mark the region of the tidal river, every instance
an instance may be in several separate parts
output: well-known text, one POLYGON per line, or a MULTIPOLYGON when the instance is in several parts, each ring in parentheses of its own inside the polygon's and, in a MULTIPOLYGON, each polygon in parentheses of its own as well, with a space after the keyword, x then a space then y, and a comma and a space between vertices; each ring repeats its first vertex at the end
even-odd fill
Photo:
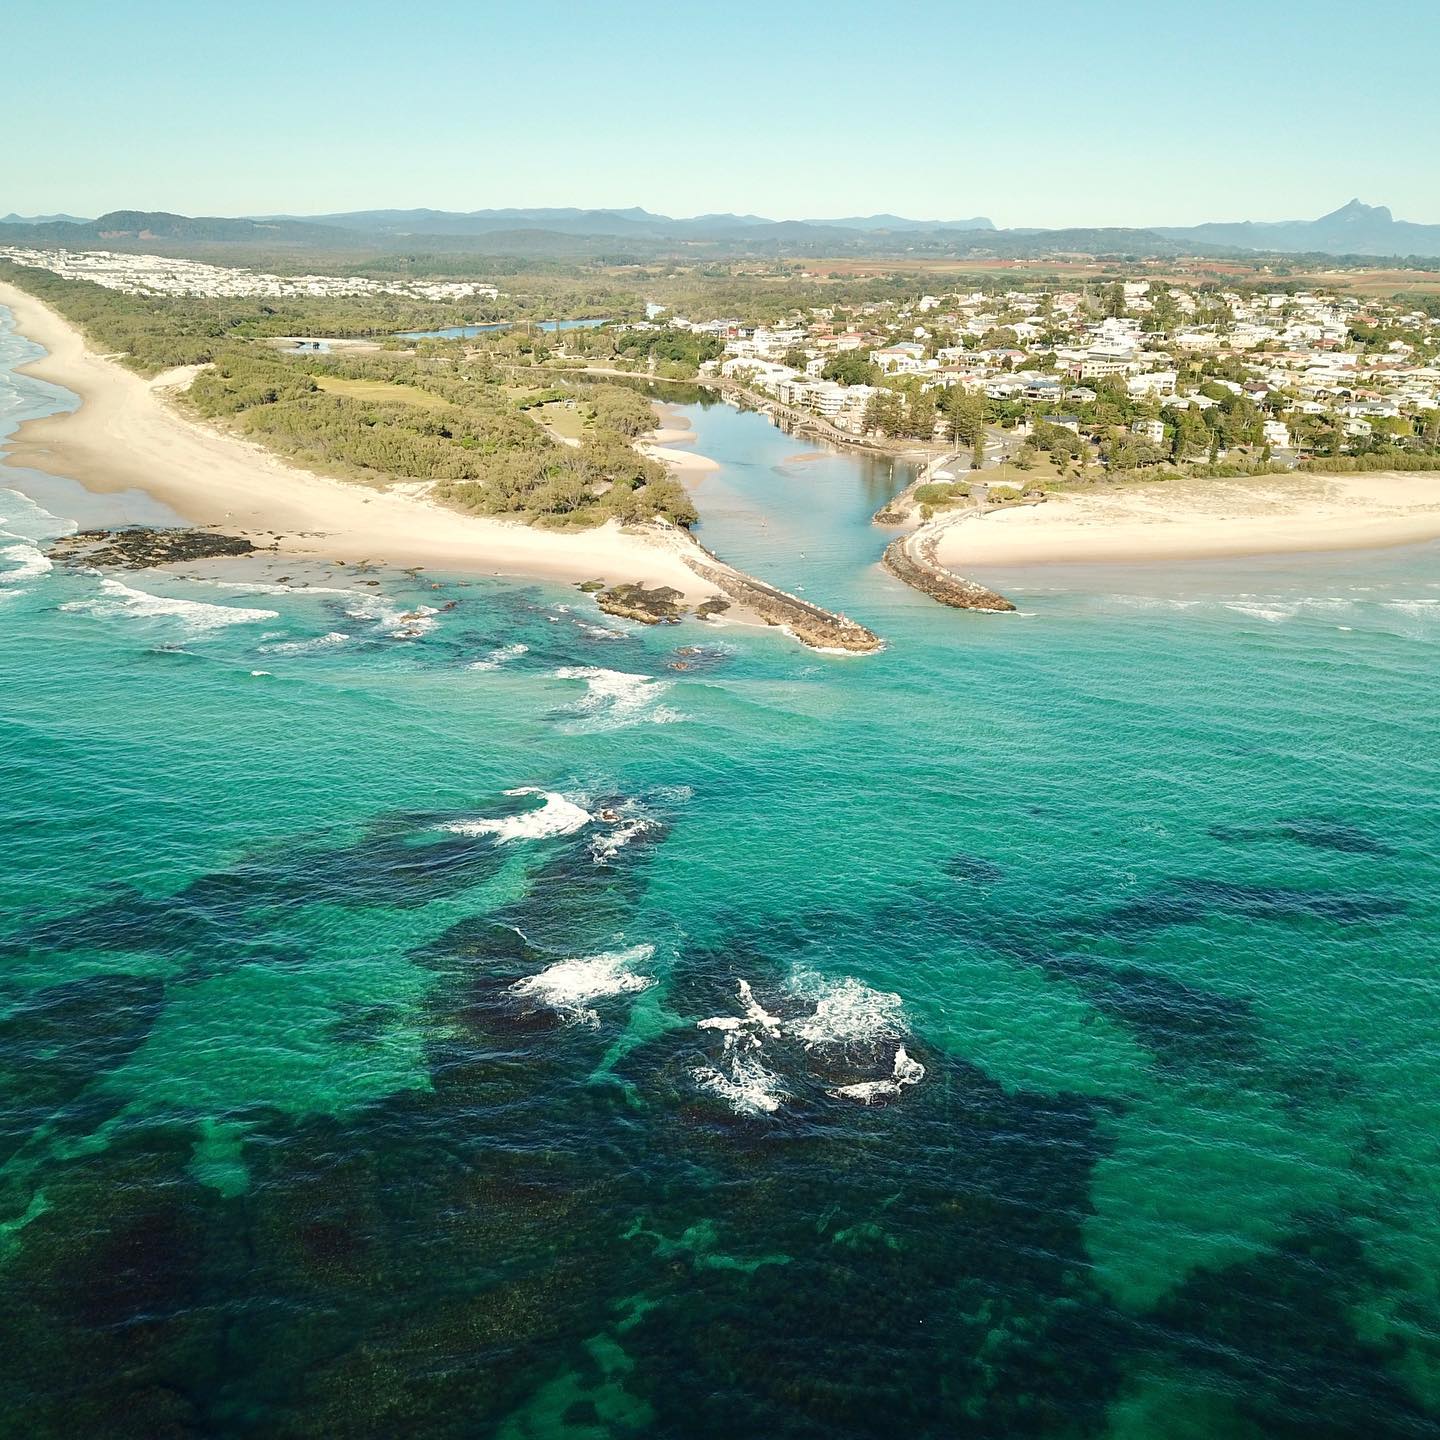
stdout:
MULTIPOLYGON (((49 565, 46 538, 147 503, 0 470, 0 1102, 0 1405, 17 1435, 546 1437, 1280 1437, 1433 1435, 1440 1420, 1440 1060, 1435 846, 1440 760, 1440 579, 1435 548, 1180 568, 986 575, 1020 605, 1010 617, 946 611, 881 575, 870 513, 904 477, 783 435, 759 415, 687 405, 698 449, 722 464, 698 486, 702 538, 732 561, 872 625, 889 643, 874 657, 818 657, 765 630, 616 623, 575 590, 335 568, 282 582, 267 571, 95 574, 49 565)), ((0 431, 71 400, 12 371, 34 348, 0 332, 0 431)))

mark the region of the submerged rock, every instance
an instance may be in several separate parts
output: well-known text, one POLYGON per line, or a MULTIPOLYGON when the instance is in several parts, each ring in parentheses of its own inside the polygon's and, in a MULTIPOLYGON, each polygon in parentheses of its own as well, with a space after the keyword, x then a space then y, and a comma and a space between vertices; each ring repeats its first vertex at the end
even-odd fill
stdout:
POLYGON ((64 563, 136 569, 148 568, 171 563, 250 555, 258 549, 248 538, 198 529, 130 526, 116 529, 97 528, 79 531, 51 542, 50 554, 64 563))
POLYGON ((992 884, 1002 880, 1004 871, 998 865, 981 857, 962 854, 957 854, 946 859, 942 864, 943 871, 953 879, 981 884, 992 884))

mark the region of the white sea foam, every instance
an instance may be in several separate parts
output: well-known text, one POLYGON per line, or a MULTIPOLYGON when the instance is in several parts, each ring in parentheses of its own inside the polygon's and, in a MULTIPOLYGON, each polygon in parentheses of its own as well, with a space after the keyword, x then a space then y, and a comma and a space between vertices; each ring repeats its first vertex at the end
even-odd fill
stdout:
POLYGON ((763 1063, 760 1045, 753 1036, 732 1031, 726 1034, 724 1054, 719 1064, 692 1067, 691 1074, 698 1088, 723 1100, 738 1114, 758 1115, 775 1113, 789 1093, 782 1079, 763 1063))
POLYGON ((779 1035, 783 1027, 780 1018, 765 1010, 755 998, 748 980, 737 981, 737 995, 742 1014, 735 1016, 717 1016, 697 1021, 697 1028, 719 1032, 723 1035, 723 1050, 719 1064, 694 1067, 691 1074, 699 1088, 724 1100, 736 1113, 753 1115, 774 1113, 790 1092, 781 1078, 763 1062, 763 1039, 779 1035))
POLYGON ((11 567, 0 573, 0 582, 9 584, 32 580, 53 570, 53 563, 36 547, 27 543, 17 543, 0 547, 0 557, 9 562, 11 567))
POLYGON ((529 652, 529 645, 517 642, 491 651, 485 658, 471 663, 467 668, 476 671, 491 671, 500 669, 507 661, 529 652))
POLYGON ((510 992, 520 998, 532 1001, 559 1014, 569 1023, 598 1026, 599 1014, 593 1007, 596 1000, 647 989, 655 983, 653 978, 639 973, 632 968, 649 960, 654 954, 654 946, 643 944, 625 950, 563 960, 535 975, 510 985, 510 992))
POLYGON ((783 1026, 781 1020, 764 1009, 754 997, 752 989, 748 981, 741 979, 737 983, 738 996, 747 1022, 769 1033, 778 1034, 783 1026))
POLYGON ((497 844, 522 840, 555 838, 577 832, 593 819, 589 812, 565 796, 533 787, 522 787, 505 792, 508 796, 543 795, 544 803, 540 806, 517 815, 491 818, 481 817, 472 820, 443 822, 438 828, 467 836, 492 836, 497 844))
POLYGON ((300 654, 330 649, 349 642, 350 637, 343 632, 333 631, 320 636, 302 640, 296 640, 262 644, 258 648, 260 653, 269 654, 300 654))
POLYGON ((722 1034, 724 1051, 718 1065, 698 1067, 692 1073, 700 1087, 723 1097, 740 1113, 773 1113, 788 1092, 782 1080, 762 1062, 766 1041, 785 1034, 797 1038, 807 1051, 872 1051, 875 1046, 896 1042, 889 1074, 832 1088, 827 1093, 868 1105, 899 1094, 903 1087, 920 1083, 926 1068, 909 1056, 900 1040, 906 1033, 900 996, 875 990, 850 977, 830 982, 802 971, 791 980, 793 993, 815 999, 814 1013, 797 1020, 783 1020, 763 1008, 744 979, 736 986, 742 1014, 713 1016, 697 1022, 697 1028, 722 1034))
POLYGON ((634 839, 654 829, 657 822, 648 817, 640 815, 622 819, 610 829, 594 836, 590 842, 590 851, 596 864, 605 864, 634 839))
POLYGON ((1273 605, 1256 604, 1241 602, 1227 602, 1223 608, 1271 623, 1278 623, 1293 617, 1295 611, 1291 608, 1278 608, 1273 605))
POLYGON ((106 618, 114 617, 140 619, 172 619, 180 621, 190 634, 199 635, 236 624, 251 623, 277 618, 277 611, 234 607, 154 595, 133 588, 113 579, 100 579, 99 594, 90 598, 69 602, 61 606, 61 610, 87 613, 106 618))
POLYGON ((684 718, 659 702, 670 688, 669 683, 658 681, 648 676, 589 666, 560 667, 553 674, 556 679, 585 681, 586 695, 570 708, 570 712, 580 718, 567 728, 574 732, 602 731, 621 728, 639 723, 670 723, 684 718))
POLYGON ((868 1105, 880 1099, 898 1096, 904 1086, 918 1084, 926 1074, 924 1065, 909 1056, 901 1044, 897 1049, 891 1078, 859 1082, 830 1089, 828 1093, 834 1097, 853 1099, 868 1105))
POLYGON ((391 638, 408 640, 418 638, 434 629, 438 623, 435 618, 439 611, 433 607, 421 605, 408 610, 402 609, 382 594, 361 597, 346 609, 346 614, 351 618, 364 621, 372 621, 379 632, 391 638))
POLYGON ((741 1011, 741 1016, 725 1016, 713 1017, 697 1022, 698 1028, 734 1032, 745 1029, 777 1036, 783 1028, 781 1019, 765 1010, 755 998, 749 982, 742 978, 737 981, 737 994, 741 1011))
POLYGON ((255 580, 245 581, 231 581, 210 579, 196 582, 239 593, 272 594, 276 595, 293 594, 353 595, 360 593, 348 588, 288 584, 255 580))
POLYGON ((790 1029, 808 1049, 867 1046, 903 1038, 906 1033, 901 996, 893 993, 878 991, 851 977, 830 981, 801 971, 792 979, 791 988, 798 994, 814 999, 815 1009, 812 1015, 792 1023, 790 1029))

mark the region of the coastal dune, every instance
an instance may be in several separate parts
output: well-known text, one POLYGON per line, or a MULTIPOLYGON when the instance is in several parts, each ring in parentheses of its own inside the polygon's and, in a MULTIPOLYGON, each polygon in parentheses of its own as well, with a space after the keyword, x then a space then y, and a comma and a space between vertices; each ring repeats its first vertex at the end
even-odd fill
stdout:
POLYGON ((1044 504, 997 511, 981 516, 968 512, 932 522, 935 558, 962 573, 986 567, 1062 563, 1141 563, 1394 546, 1440 539, 1440 472, 1329 474, 1300 472, 1293 475, 1227 479, 1186 479, 1051 496, 1044 504))
POLYGON ((300 557, 426 566, 462 573, 493 573, 579 582, 594 578, 673 588, 692 604, 713 598, 718 590, 684 562, 694 543, 684 531, 623 529, 614 522, 581 532, 550 531, 458 512, 429 502, 412 487, 378 488, 324 477, 286 463, 247 440, 193 420, 163 397, 188 383, 188 376, 170 371, 151 383, 88 348, 82 334, 55 311, 12 285, 0 283, 0 303, 12 310, 17 330, 49 352, 21 370, 74 392, 82 402, 77 410, 24 423, 6 448, 11 463, 75 480, 96 493, 143 490, 197 526, 217 527, 300 557))

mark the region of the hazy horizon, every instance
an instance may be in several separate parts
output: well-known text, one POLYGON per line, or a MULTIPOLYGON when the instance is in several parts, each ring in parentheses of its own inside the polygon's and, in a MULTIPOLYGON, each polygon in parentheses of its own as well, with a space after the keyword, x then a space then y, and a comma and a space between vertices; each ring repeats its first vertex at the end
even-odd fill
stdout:
MULTIPOLYGON (((644 203, 579 205, 565 202, 529 204, 500 203, 475 206, 361 204, 346 210, 298 211, 269 208, 232 212, 186 210, 167 205, 139 206, 130 203, 91 213, 62 205, 52 210, 29 210, 12 205, 6 213, 26 220, 58 215, 89 221, 109 213, 128 212, 253 219, 282 218, 320 222, 331 216, 396 213, 474 215, 491 213, 548 211, 624 215, 637 209, 657 218, 680 221, 725 215, 771 223, 794 222, 835 223, 845 219, 870 220, 883 215, 914 223, 952 225, 979 219, 989 220, 997 230, 1115 228, 1100 223, 1086 227, 1073 222, 1034 227, 1021 222, 1011 224, 980 208, 968 214, 942 215, 917 215, 883 208, 832 214, 767 214, 754 210, 724 211, 712 208, 689 213, 668 212, 644 203)), ((1369 208, 1388 208, 1396 221, 1418 223, 1379 200, 1352 199, 1328 205, 1324 210, 1304 215, 1213 215, 1209 222, 1278 224, 1311 222, 1358 202, 1369 208)), ((1166 228, 1207 222, 1175 222, 1155 217, 1147 225, 1166 228)), ((1147 228, 1142 224, 1123 228, 1147 228)))
POLYGON ((1428 149, 1440 112, 1425 66, 1440 31, 1440 12, 1415 0, 1386 0, 1366 12, 1366 44, 1384 57, 1384 80, 1360 95, 1335 73, 1335 38, 1355 17, 1339 0, 1316 0, 1299 26, 1290 6, 1222 0, 1199 21, 1119 0, 1079 10, 1040 0, 1023 32, 995 12, 923 1, 883 28, 856 0, 775 10, 743 2, 720 14, 683 15, 644 0, 617 11, 576 9, 546 0, 527 7, 477 9, 442 0, 404 24, 374 1, 301 10, 269 0, 226 14, 165 0, 138 0, 118 10, 12 4, 13 88, 38 140, 9 156, 2 205, 20 214, 163 210, 189 215, 328 214, 360 209, 643 208, 678 217, 725 211, 791 219, 891 213, 918 219, 988 216, 1000 228, 1112 227, 1316 218, 1358 194, 1415 223, 1440 223, 1440 195, 1428 149))

